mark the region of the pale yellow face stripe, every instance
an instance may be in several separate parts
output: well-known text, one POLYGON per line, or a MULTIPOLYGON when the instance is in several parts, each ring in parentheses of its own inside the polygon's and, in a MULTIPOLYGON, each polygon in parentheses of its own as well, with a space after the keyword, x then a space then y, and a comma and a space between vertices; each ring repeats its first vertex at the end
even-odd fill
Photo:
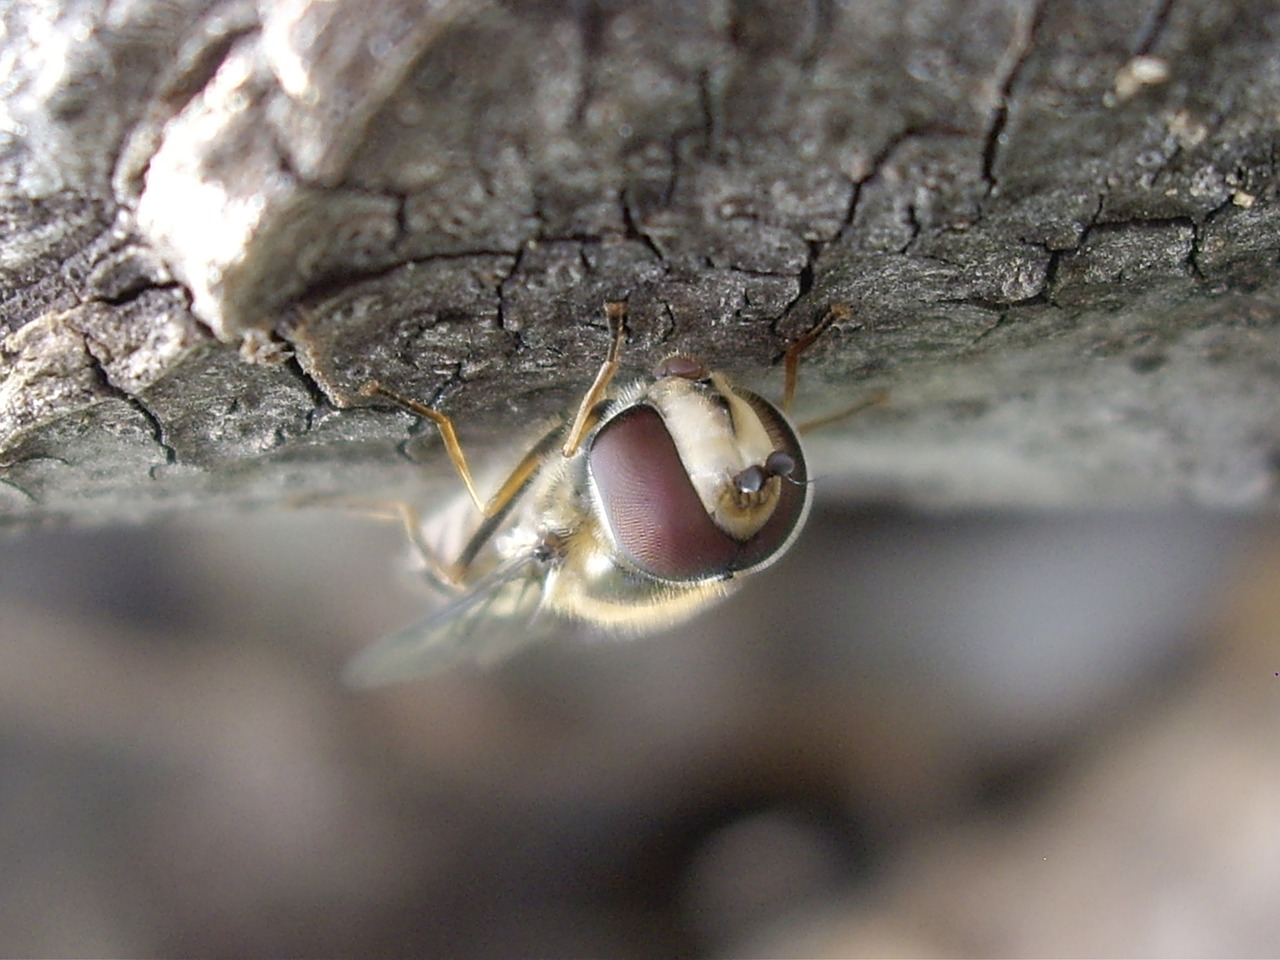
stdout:
POLYGON ((722 375, 712 374, 711 383, 724 400, 724 405, 707 395, 705 388, 687 380, 672 378, 659 382, 649 392, 649 399, 662 416, 700 501, 719 526, 736 539, 745 540, 756 533, 772 513, 776 494, 747 510, 738 508, 734 479, 739 472, 753 465, 762 465, 775 446, 756 412, 735 393, 722 375))

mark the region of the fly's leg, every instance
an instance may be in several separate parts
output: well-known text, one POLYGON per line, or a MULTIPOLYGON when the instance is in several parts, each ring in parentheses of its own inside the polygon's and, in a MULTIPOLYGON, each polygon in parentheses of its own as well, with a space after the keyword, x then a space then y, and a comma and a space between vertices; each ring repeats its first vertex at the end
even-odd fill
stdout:
POLYGON ((413 550, 420 558, 423 564, 423 572, 432 585, 446 592, 458 592, 464 585, 451 568, 440 560, 432 546, 423 539, 421 518, 417 509, 410 503, 403 501, 387 501, 349 496, 336 496, 316 495, 299 497, 290 501, 290 506, 303 507, 318 504, 352 510, 375 519, 399 522, 413 550))
MULTIPOLYGON (((782 411, 789 415, 796 389, 800 357, 811 346, 834 324, 849 319, 852 315, 851 310, 844 304, 831 305, 814 326, 789 346, 784 356, 784 391, 782 401, 782 411)), ((868 408, 885 402, 888 396, 887 392, 879 391, 838 410, 799 424, 796 429, 802 434, 841 420, 868 408)))
POLYGON ((451 420, 447 415, 424 404, 395 393, 374 379, 363 385, 358 391, 361 396, 383 398, 413 414, 430 420, 436 424, 449 457, 477 508, 485 516, 500 509, 501 505, 487 504, 480 498, 451 420))
POLYGON ((411 413, 430 419, 439 429, 451 462, 463 481, 472 500, 482 514, 483 520, 458 557, 450 564, 443 564, 422 537, 417 513, 410 505, 402 503, 381 504, 381 515, 401 518, 412 543, 423 558, 431 579, 455 589, 465 583, 471 565, 480 551, 496 532, 507 512, 525 491, 551 446, 560 428, 554 428, 526 452, 487 503, 480 498, 450 418, 435 409, 397 394, 375 381, 369 381, 360 390, 361 395, 384 398, 411 413))
POLYGON ((831 305, 814 326, 789 346, 784 356, 784 391, 782 401, 782 411, 789 414, 796 389, 800 356, 810 347, 835 323, 848 319, 852 314, 850 309, 842 304, 831 305))
MULTIPOLYGON (((472 561, 496 531, 504 515, 524 492, 551 447, 559 428, 553 429, 527 451, 487 503, 479 495, 451 419, 445 414, 427 405, 404 397, 372 379, 358 390, 361 396, 384 399, 413 414, 430 420, 437 426, 451 462, 484 519, 459 556, 452 564, 442 564, 424 541, 417 512, 407 503, 368 503, 358 504, 374 515, 401 521, 412 544, 423 558, 429 577, 438 583, 456 589, 465 579, 472 561)), ((594 422, 594 411, 617 371, 622 347, 626 340, 626 303, 615 301, 604 304, 612 339, 611 345, 592 385, 582 399, 561 451, 565 457, 574 456, 594 422)))
POLYGON ((871 407, 877 406, 887 401, 889 395, 887 391, 877 391, 833 412, 799 423, 796 427, 797 432, 803 435, 830 424, 838 422, 871 407))
POLYGON ((472 500, 484 518, 488 519, 500 516, 520 493, 536 468, 538 462, 533 458, 534 450, 529 451, 491 498, 486 502, 480 498, 452 423, 447 415, 424 404, 404 397, 390 390, 377 381, 369 381, 360 388, 360 395, 384 398, 409 412, 429 419, 437 425, 451 462, 463 481, 472 500))
POLYGON ((594 409, 603 396, 617 371, 622 348, 627 338, 625 322, 626 304, 620 301, 609 301, 604 306, 607 321, 613 338, 607 354, 592 385, 583 397, 562 449, 563 456, 567 458, 575 455, 592 424, 592 416, 594 409))

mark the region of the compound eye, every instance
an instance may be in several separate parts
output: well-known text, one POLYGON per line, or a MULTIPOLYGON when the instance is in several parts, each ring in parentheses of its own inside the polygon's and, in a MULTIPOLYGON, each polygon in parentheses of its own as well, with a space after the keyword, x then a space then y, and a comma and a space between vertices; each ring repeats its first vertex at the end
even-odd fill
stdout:
POLYGON ((675 354, 665 358, 656 365, 653 371, 654 377, 660 379, 668 377, 675 377, 695 381, 705 380, 709 377, 710 373, 707 367, 697 358, 681 354, 675 354))
POLYGON ((664 580, 699 580, 720 576, 738 568, 737 557, 744 546, 720 529, 709 516, 693 486, 673 440, 661 416, 651 407, 640 405, 623 412, 606 423, 595 436, 587 459, 603 511, 604 519, 624 556, 639 569, 664 580))

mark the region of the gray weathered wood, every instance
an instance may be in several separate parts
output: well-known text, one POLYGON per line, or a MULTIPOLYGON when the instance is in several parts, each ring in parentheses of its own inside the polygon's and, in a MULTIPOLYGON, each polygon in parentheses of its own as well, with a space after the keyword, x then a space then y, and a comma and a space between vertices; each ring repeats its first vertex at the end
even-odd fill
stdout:
POLYGON ((400 493, 423 481, 452 482, 446 460, 428 442, 399 449, 410 423, 402 415, 353 407, 353 388, 370 375, 449 411, 477 457, 513 428, 562 409, 589 380, 605 346, 600 303, 628 297, 633 335, 627 361, 644 366, 672 348, 697 352, 753 385, 776 389, 780 351, 831 302, 848 303, 855 318, 822 338, 810 357, 803 405, 815 413, 887 386, 889 404, 814 439, 827 489, 950 505, 1199 503, 1275 507, 1280 453, 1279 218, 1275 201, 1280 94, 1280 6, 1270 0, 789 2, 485 2, 395 0, 81 3, 14 0, 3 9, 0 309, 0 508, 11 522, 57 515, 124 517, 217 502, 275 502, 314 491, 400 493))

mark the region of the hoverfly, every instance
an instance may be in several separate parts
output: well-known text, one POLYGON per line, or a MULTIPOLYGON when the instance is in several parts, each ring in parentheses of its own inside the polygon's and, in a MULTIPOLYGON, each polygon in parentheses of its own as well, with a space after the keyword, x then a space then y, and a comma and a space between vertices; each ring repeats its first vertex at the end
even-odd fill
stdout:
POLYGON ((739 588, 742 579, 775 563, 796 541, 811 506, 812 488, 798 433, 785 414, 793 399, 800 354, 833 322, 849 314, 835 306, 785 353, 785 384, 781 407, 736 386, 694 357, 678 353, 661 360, 650 375, 618 390, 610 389, 626 339, 625 303, 609 302, 604 307, 612 339, 606 357, 572 417, 552 426, 526 451, 488 501, 481 499, 449 416, 370 381, 359 392, 434 422, 468 494, 453 509, 472 515, 452 561, 443 560, 438 539, 407 504, 395 504, 429 580, 455 597, 422 621, 374 644, 350 661, 345 679, 361 687, 430 674, 462 661, 493 662, 569 620, 638 635, 678 624, 739 588))

